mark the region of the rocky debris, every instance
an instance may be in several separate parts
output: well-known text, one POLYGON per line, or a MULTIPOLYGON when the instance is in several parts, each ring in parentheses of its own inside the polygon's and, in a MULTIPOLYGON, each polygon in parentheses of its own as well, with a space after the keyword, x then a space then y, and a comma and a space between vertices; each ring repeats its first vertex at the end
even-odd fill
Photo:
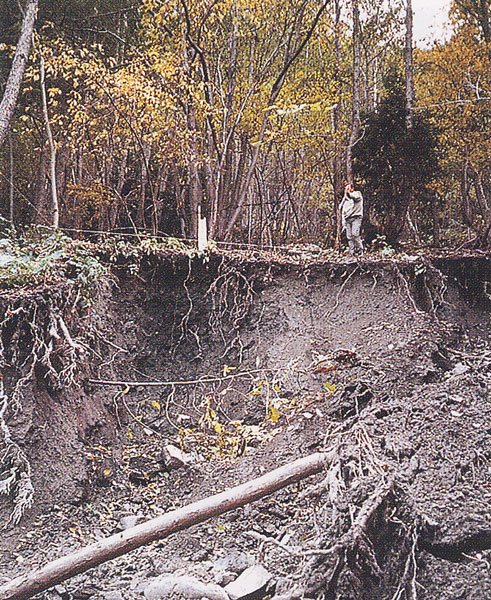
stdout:
POLYGON ((217 559, 214 563, 213 568, 218 571, 229 571, 233 573, 239 574, 248 568, 254 565, 254 561, 253 557, 243 552, 233 550, 226 555, 217 559))
POLYGON ((269 584, 272 579, 272 575, 261 565, 256 565, 246 569, 236 580, 225 587, 225 589, 231 600, 257 600, 265 596, 269 584))
POLYGON ((5 267, 14 262, 15 259, 16 258, 5 254, 0 254, 0 267, 5 267))
POLYGON ((154 579, 144 590, 144 595, 147 600, 177 600, 178 598, 194 600, 195 599, 200 600, 204 598, 208 600, 229 600, 228 594, 219 586, 211 583, 207 584, 200 581, 192 577, 184 576, 177 576, 164 574, 154 579))
POLYGON ((193 554, 190 558, 191 561, 195 562, 199 562, 206 561, 209 555, 210 551, 206 548, 202 548, 193 554))
POLYGON ((457 363, 450 372, 449 375, 451 377, 457 377, 466 373, 471 370, 469 366, 462 363, 457 363))
POLYGON ((360 413, 365 407, 367 407, 373 398, 373 393, 365 383, 358 381, 358 382, 345 386, 345 387, 339 397, 333 401, 328 413, 329 415, 339 419, 343 419, 360 413))
POLYGON ((227 571, 219 571, 215 573, 214 578, 215 583, 223 587, 227 586, 231 583, 236 579, 237 575, 231 572, 227 571))
POLYGON ((276 581, 274 593, 270 600, 295 600, 304 597, 305 590, 301 586, 294 584, 290 578, 286 577, 279 577, 276 581))
POLYGON ((65 586, 61 585, 56 585, 50 590, 50 594, 52 598, 61 598, 62 600, 66 600, 68 599, 70 594, 69 593, 65 586))
POLYGON ((394 435, 388 434, 382 441, 382 446, 384 449, 386 454, 398 460, 405 458, 411 458, 415 453, 415 449, 409 440, 398 435, 394 435))
POLYGON ((124 597, 122 593, 118 590, 107 590, 107 591, 99 593, 91 597, 91 600, 124 600, 124 597))
POLYGON ((123 596, 122 593, 116 590, 112 590, 114 591, 109 591, 105 593, 101 596, 101 600, 123 600, 123 596))
POLYGON ((100 590, 99 586, 94 585, 89 583, 84 585, 73 591, 70 596, 72 598, 75 600, 88 600, 98 593, 100 590))
POLYGON ((189 464, 190 460, 189 456, 184 454, 180 449, 173 445, 169 444, 162 448, 161 461, 165 470, 169 471, 183 467, 189 464))
POLYGON ((146 485, 151 481, 157 478, 161 470, 160 464, 153 457, 137 455, 139 456, 134 456, 129 459, 128 470, 129 478, 132 483, 142 485, 146 485))
POLYGON ((243 552, 236 550, 232 550, 231 552, 219 558, 213 563, 214 579, 216 583, 225 587, 237 579, 237 575, 254 565, 255 561, 253 557, 243 552))

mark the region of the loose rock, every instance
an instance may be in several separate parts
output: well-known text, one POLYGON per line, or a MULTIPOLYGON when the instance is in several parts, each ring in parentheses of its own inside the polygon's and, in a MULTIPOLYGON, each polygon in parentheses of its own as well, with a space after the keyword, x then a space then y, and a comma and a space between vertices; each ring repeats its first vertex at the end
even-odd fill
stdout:
POLYGON ((213 566, 215 570, 224 571, 229 571, 238 574, 242 573, 246 569, 254 565, 254 559, 249 555, 239 551, 232 551, 225 556, 220 558, 215 561, 213 566))
POLYGON ((189 457, 182 453, 180 449, 175 446, 169 444, 163 447, 161 458, 161 462, 163 463, 165 469, 169 471, 180 468, 187 465, 189 462, 189 457))
POLYGON ((271 574, 261 565, 255 565, 245 570, 236 580, 225 587, 226 591, 232 600, 257 600, 265 596, 268 584, 272 578, 271 574))
POLYGON ((192 577, 188 577, 184 576, 180 577, 166 575, 162 575, 154 579, 144 590, 144 595, 147 600, 176 600, 176 598, 193 599, 201 600, 203 598, 210 600, 229 600, 228 594, 221 588, 214 584, 205 584, 192 577))

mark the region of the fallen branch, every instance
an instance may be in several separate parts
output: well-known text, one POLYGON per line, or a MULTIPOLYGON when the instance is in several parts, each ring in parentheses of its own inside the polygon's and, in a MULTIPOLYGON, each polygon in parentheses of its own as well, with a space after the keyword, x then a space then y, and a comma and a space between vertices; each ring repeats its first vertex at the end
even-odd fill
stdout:
POLYGON ((30 573, 23 575, 0 587, 0 600, 25 600, 59 583, 105 562, 120 556, 136 548, 160 539, 216 516, 259 499, 293 483, 319 472, 338 456, 334 451, 327 453, 317 453, 288 464, 260 477, 223 492, 168 513, 94 543, 79 551, 51 562, 47 565, 30 573))
POLYGON ((125 381, 113 380, 89 379, 88 382, 92 384, 115 386, 135 387, 142 386, 155 387, 166 386, 189 385, 194 385, 204 383, 215 382, 249 376, 256 373, 264 372, 264 369, 253 369, 255 370, 246 371, 227 375, 212 377, 203 377, 199 379, 175 381, 125 381))
POLYGON ((278 540, 271 538, 254 531, 248 531, 243 534, 263 543, 268 543, 273 544, 284 550, 286 552, 294 556, 299 556, 303 557, 310 556, 327 556, 332 554, 336 550, 335 548, 329 549, 323 549, 303 550, 296 547, 287 546, 278 540))

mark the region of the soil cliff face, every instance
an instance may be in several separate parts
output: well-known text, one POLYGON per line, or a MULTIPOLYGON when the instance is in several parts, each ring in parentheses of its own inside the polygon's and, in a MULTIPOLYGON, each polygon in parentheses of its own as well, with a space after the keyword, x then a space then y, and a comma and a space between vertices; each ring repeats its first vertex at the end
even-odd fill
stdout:
POLYGON ((162 557, 172 553, 182 570, 212 577, 201 565, 228 550, 246 550, 269 569, 278 585, 267 592, 278 597, 416 598, 459 598, 480 599, 491 596, 487 543, 491 497, 489 485, 491 428, 489 325, 489 262, 486 258, 383 261, 369 260, 347 263, 212 255, 202 259, 147 257, 132 275, 123 264, 114 270, 115 280, 101 281, 92 298, 78 298, 76 288, 66 287, 0 297, 5 316, 2 324, 4 399, 3 418, 11 440, 4 438, 2 480, 13 472, 16 484, 2 498, 1 515, 5 523, 16 506, 25 515, 1 540, 1 574, 6 578, 44 562, 30 539, 37 535, 49 558, 113 531, 124 516, 149 517, 244 481, 313 451, 336 450, 337 460, 324 476, 185 533, 159 547, 137 550, 130 559, 100 567, 66 585, 66 594, 94 585, 93 596, 115 589, 132 599, 150 576, 169 570, 162 557), (342 539, 345 547, 313 559, 295 559, 272 542, 263 546, 247 533, 252 529, 263 536, 303 550, 329 549, 342 539), (161 450, 172 443, 191 458, 189 466, 175 470, 167 467, 161 450), (353 529, 357 516, 372 505, 380 499, 359 539, 353 529), (28 476, 33 490, 24 490, 19 482, 28 476), (31 509, 25 506, 31 493, 35 501, 31 509))

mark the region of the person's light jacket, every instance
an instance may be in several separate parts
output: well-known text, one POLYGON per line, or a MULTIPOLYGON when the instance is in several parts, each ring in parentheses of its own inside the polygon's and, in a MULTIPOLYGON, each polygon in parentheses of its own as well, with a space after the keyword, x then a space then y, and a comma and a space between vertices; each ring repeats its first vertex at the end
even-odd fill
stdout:
POLYGON ((342 210, 342 220, 343 226, 345 226, 346 220, 352 218, 359 217, 363 217, 363 199, 362 195, 360 191, 354 191, 346 193, 343 199, 342 210))

